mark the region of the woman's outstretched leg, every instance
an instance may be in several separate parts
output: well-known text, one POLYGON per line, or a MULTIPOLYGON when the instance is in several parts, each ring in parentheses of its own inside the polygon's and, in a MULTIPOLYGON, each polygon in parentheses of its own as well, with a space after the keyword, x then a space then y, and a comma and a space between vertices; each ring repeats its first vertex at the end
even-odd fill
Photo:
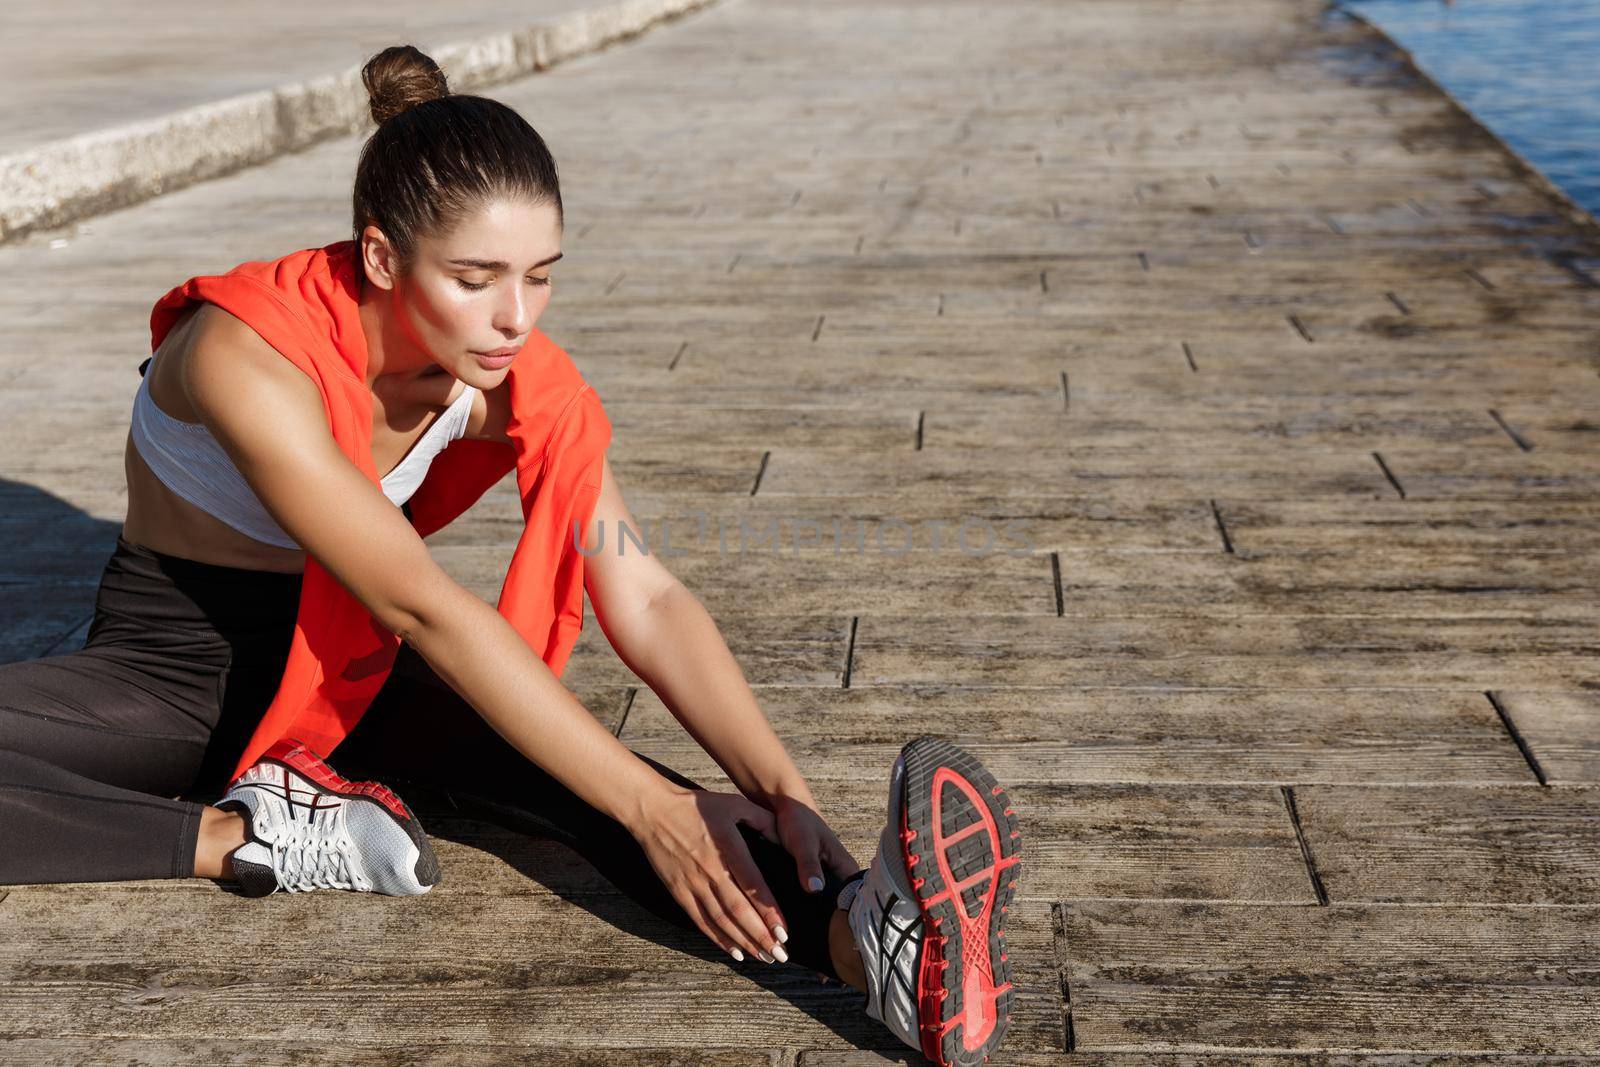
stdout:
MULTIPOLYGON (((402 789, 408 782, 449 791, 485 819, 553 838, 582 855, 613 884, 649 910, 683 929, 701 933, 659 878, 642 847, 622 824, 596 809, 510 745, 432 671, 409 646, 402 647, 396 668, 351 734, 329 758, 345 775, 377 779, 402 789)), ((833 956, 849 929, 838 926, 838 896, 846 881, 824 869, 825 888, 813 894, 800 885, 796 861, 789 851, 741 823, 739 828, 784 917, 788 940, 782 946, 791 963, 804 965, 832 979, 845 980, 833 956)), ((679 772, 641 755, 662 776, 684 788, 704 788, 679 772)))

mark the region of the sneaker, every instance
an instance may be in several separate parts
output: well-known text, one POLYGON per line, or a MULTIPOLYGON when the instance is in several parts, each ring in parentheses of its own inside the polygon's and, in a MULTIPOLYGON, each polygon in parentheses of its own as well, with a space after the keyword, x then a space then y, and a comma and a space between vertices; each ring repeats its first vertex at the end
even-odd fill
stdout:
POLYGON ((397 795, 378 782, 351 782, 341 777, 306 745, 286 738, 273 745, 258 761, 234 779, 215 806, 244 815, 250 839, 231 854, 234 877, 245 896, 264 896, 277 891, 298 892, 329 888, 397 895, 420 895, 441 880, 437 858, 416 817, 397 795))
POLYGON ((1020 830, 1005 792, 974 756, 948 741, 925 735, 906 744, 892 766, 887 818, 876 853, 864 877, 849 881, 838 894, 864 962, 868 988, 865 1011, 941 1067, 982 1063, 998 1046, 1009 1023, 1014 992, 1001 924, 1018 882, 1020 830))

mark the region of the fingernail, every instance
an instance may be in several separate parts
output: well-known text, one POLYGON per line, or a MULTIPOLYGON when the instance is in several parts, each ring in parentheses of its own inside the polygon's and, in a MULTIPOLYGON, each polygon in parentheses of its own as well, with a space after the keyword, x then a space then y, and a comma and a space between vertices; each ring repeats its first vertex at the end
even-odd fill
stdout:
POLYGON ((779 942, 786 942, 788 938, 785 928, 780 925, 774 928, 774 932, 779 942))
POLYGON ((765 953, 758 953, 758 957, 764 962, 770 964, 774 962, 773 958, 765 953))
POLYGON ((743 952, 739 948, 735 947, 730 950, 732 957, 741 962, 745 959, 743 952))
POLYGON ((775 944, 773 947, 773 955, 777 957, 780 961, 788 962, 788 955, 781 945, 775 944))
POLYGON ((808 885, 809 891, 816 892, 822 890, 824 886, 824 880, 817 876, 812 876, 809 880, 808 885))

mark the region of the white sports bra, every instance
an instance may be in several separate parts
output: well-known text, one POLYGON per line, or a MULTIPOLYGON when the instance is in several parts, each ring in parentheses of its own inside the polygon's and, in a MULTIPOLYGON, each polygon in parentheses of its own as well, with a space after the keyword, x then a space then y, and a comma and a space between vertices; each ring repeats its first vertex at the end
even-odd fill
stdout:
MULTIPOLYGON (((141 457, 159 480, 180 497, 247 536, 279 547, 298 549, 302 546, 289 537, 271 516, 226 453, 204 425, 177 420, 158 408, 149 392, 148 358, 140 368, 142 379, 134 401, 131 427, 133 440, 141 457)), ((468 385, 457 400, 434 421, 393 470, 380 480, 384 494, 398 507, 410 499, 423 480, 434 457, 453 441, 464 436, 477 390, 468 385)))

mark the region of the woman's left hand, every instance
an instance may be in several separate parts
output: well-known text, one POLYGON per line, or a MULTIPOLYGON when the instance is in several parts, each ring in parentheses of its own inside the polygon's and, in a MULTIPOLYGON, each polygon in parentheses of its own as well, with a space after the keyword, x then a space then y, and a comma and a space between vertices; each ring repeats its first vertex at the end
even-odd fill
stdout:
POLYGON ((796 861, 801 885, 808 892, 821 891, 824 865, 842 878, 847 878, 862 868, 815 809, 802 800, 792 796, 777 796, 771 803, 780 840, 796 861))

